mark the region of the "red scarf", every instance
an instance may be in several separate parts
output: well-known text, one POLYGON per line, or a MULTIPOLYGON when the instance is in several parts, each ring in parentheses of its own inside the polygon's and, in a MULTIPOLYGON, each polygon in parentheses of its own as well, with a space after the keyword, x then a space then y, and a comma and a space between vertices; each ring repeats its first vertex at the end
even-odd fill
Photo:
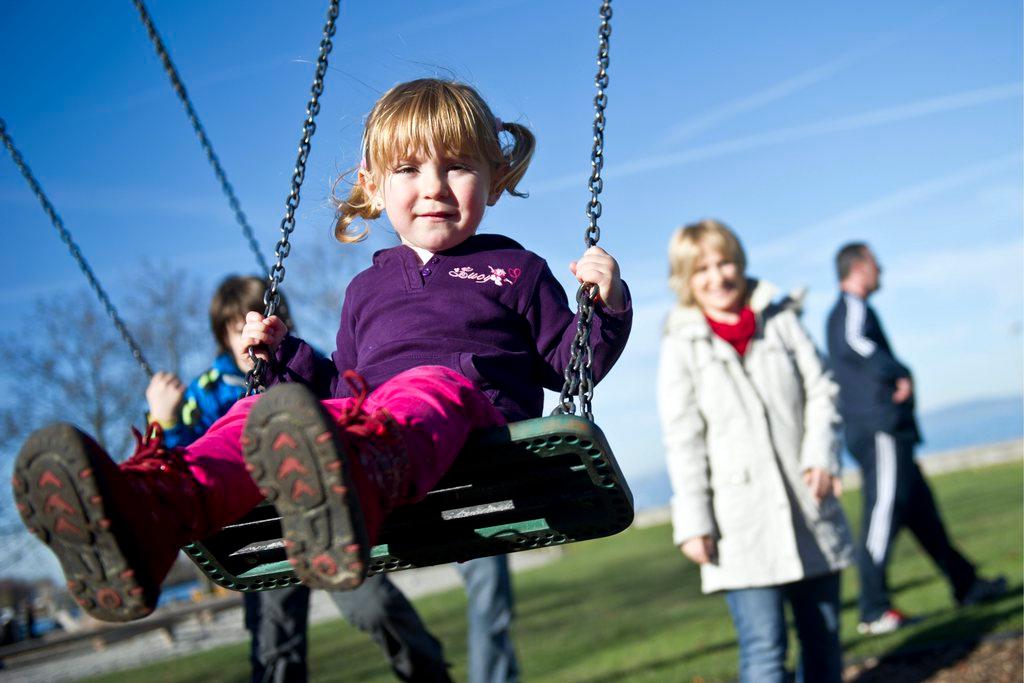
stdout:
POLYGON ((733 346, 741 357, 744 355, 756 331, 756 319, 751 307, 744 307, 739 314, 739 320, 732 324, 716 321, 706 316, 705 317, 712 331, 719 337, 733 346))

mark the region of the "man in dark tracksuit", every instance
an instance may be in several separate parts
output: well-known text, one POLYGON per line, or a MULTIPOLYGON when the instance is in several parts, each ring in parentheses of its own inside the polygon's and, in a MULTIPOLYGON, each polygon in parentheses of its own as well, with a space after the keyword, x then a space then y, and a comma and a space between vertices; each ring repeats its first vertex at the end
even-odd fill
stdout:
POLYGON ((879 288, 881 269, 869 248, 861 242, 845 245, 835 256, 841 293, 827 320, 827 339, 831 367, 840 389, 839 406, 845 425, 847 447, 859 464, 863 478, 863 512, 861 537, 858 542, 857 562, 861 583, 859 632, 867 634, 887 633, 901 627, 908 619, 891 605, 885 570, 894 538, 902 525, 908 527, 951 584, 953 595, 959 605, 971 604, 1001 595, 1005 590, 1005 579, 986 580, 978 577, 973 565, 951 544, 930 489, 914 459, 914 448, 921 440, 914 412, 914 393, 910 371, 894 357, 877 315, 865 300, 879 288))

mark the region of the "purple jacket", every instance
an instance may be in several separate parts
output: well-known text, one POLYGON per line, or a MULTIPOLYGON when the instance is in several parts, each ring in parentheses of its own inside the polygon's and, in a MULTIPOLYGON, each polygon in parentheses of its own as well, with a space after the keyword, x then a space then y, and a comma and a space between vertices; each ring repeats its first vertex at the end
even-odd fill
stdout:
MULTIPOLYGON (((285 337, 267 377, 267 385, 296 380, 310 385, 320 398, 349 396, 349 389, 340 374, 352 368, 365 378, 371 389, 405 370, 421 365, 440 365, 456 370, 471 380, 509 421, 541 416, 544 388, 560 391, 576 326, 576 315, 570 310, 565 292, 543 259, 505 236, 481 233, 421 264, 414 250, 402 245, 375 253, 372 266, 355 277, 346 291, 336 349, 329 361, 297 337, 285 337)), ((610 370, 625 346, 631 326, 632 308, 627 289, 625 311, 615 314, 598 305, 592 320, 593 372, 598 381, 610 370)))

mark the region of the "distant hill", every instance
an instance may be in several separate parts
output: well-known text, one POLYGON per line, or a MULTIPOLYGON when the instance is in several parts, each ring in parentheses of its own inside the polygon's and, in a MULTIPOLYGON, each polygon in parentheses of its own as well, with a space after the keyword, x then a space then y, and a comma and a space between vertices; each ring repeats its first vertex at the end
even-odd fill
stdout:
POLYGON ((921 449, 922 454, 1020 438, 1024 435, 1024 396, 1011 396, 973 400, 929 411, 920 416, 920 424, 925 441, 921 449))
MULTIPOLYGON (((920 426, 926 440, 919 452, 923 457, 933 453, 1015 439, 1024 438, 1024 396, 1011 396, 972 400, 929 411, 920 416, 920 426)), ((635 507, 639 510, 668 504, 671 494, 667 472, 661 470, 630 479, 629 483, 634 496, 635 507)), ((852 465, 847 456, 846 466, 852 465)))

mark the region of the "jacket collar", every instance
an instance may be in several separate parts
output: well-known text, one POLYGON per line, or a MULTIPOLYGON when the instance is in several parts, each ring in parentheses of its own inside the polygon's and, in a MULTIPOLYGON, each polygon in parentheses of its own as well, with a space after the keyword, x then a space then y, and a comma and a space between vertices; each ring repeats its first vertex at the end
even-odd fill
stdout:
MULTIPOLYGON (((486 251, 501 249, 523 250, 522 246, 514 240, 503 235, 491 233, 477 233, 469 237, 463 242, 447 250, 436 252, 435 257, 464 256, 486 251)), ((419 265, 418 257, 411 248, 403 244, 376 251, 373 256, 373 265, 381 267, 394 262, 402 263, 404 259, 417 266, 419 265)))
POLYGON ((231 352, 223 352, 215 358, 211 368, 217 370, 220 375, 224 376, 231 375, 245 377, 245 374, 238 367, 231 352))

